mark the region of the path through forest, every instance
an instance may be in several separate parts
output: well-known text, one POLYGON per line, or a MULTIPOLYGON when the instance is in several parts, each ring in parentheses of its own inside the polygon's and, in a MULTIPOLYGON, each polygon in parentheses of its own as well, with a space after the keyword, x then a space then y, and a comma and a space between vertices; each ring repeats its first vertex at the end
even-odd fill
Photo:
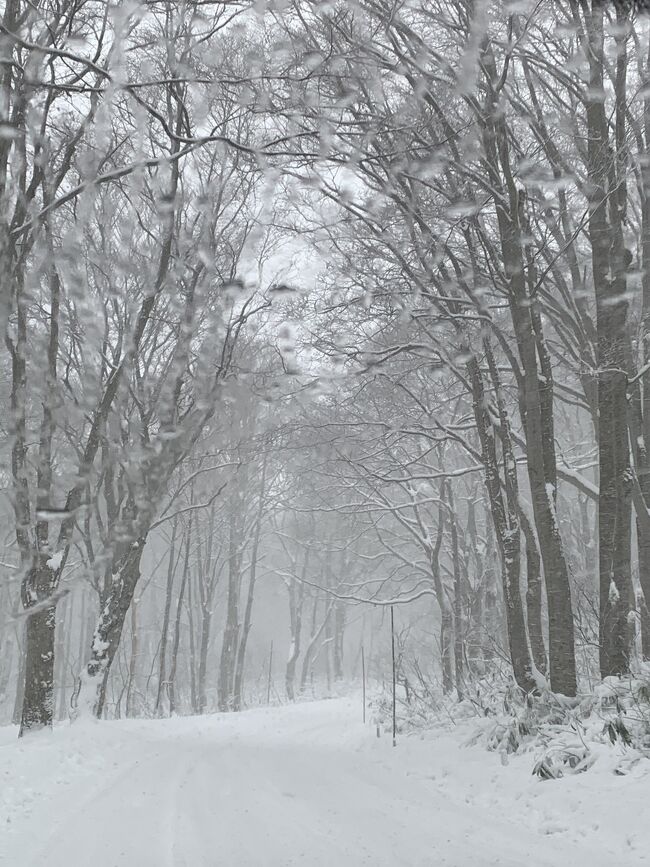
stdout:
POLYGON ((0 864, 16 867, 244 867, 325 866, 337 865, 485 867, 492 864, 511 867, 636 865, 649 863, 647 789, 650 778, 643 769, 628 777, 617 777, 605 768, 562 781, 541 782, 530 776, 530 754, 503 767, 496 755, 461 745, 468 731, 401 739, 397 749, 359 721, 359 703, 347 699, 168 721, 82 722, 17 742, 14 729, 0 730, 0 864))

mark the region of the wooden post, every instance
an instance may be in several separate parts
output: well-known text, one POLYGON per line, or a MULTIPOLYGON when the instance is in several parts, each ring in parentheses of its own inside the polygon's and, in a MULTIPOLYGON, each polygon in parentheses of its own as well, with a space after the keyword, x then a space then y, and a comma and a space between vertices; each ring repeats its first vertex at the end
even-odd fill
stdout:
POLYGON ((396 674, 395 651, 394 615, 394 606, 391 604, 390 613, 391 637, 392 669, 392 728, 393 746, 396 747, 396 674))

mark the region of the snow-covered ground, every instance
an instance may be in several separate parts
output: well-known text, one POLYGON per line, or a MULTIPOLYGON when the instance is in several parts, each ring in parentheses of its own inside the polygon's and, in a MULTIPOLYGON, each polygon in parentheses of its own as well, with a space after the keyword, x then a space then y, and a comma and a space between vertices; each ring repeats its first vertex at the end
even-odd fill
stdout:
POLYGON ((468 729, 401 738, 394 750, 389 737, 376 738, 373 727, 361 725, 358 702, 347 699, 222 715, 164 721, 82 722, 16 742, 14 729, 0 729, 0 864, 18 867, 278 867, 296 864, 332 867, 336 865, 486 867, 493 864, 514 867, 615 867, 650 864, 650 762, 638 764, 628 776, 616 777, 605 759, 583 775, 543 783, 530 775, 532 756, 521 756, 502 767, 499 757, 479 747, 463 747, 468 729))

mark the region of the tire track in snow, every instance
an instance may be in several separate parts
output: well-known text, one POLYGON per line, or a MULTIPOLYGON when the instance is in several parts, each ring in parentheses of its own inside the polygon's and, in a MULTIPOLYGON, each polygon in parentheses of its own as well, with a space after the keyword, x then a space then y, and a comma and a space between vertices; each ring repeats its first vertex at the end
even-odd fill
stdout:
POLYGON ((519 867, 559 867, 612 867, 611 858, 596 849, 594 837, 583 842, 540 834, 513 804, 490 799, 490 776, 502 771, 485 753, 460 751, 457 742, 423 743, 404 738, 397 751, 362 727, 352 704, 340 701, 221 716, 98 725, 91 733, 71 729, 61 737, 42 742, 32 754, 33 768, 18 755, 17 778, 36 779, 39 759, 49 758, 39 779, 40 803, 20 825, 21 840, 14 836, 4 862, 12 867, 200 867, 407 867, 519 867), (99 771, 74 782, 67 801, 61 801, 56 774, 66 750, 88 759, 95 755, 99 771), (50 818, 46 812, 48 794, 55 804, 50 818))

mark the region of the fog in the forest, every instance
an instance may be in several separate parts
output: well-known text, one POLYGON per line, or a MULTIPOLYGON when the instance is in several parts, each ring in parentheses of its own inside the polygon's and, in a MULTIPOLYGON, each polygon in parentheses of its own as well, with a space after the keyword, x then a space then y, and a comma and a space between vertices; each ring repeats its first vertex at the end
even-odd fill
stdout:
MULTIPOLYGON (((650 747, 650 109, 650 24, 642 4, 596 0, 327 0, 117 0, 5 0, 0 5, 0 425, 0 730, 7 738, 10 822, 25 820, 18 780, 30 778, 28 744, 44 744, 49 730, 78 744, 86 768, 83 719, 121 720, 122 729, 99 726, 102 755, 132 748, 127 732, 179 738, 210 721, 260 746, 253 721, 267 719, 300 746, 362 725, 366 751, 429 737, 445 753, 469 741, 502 757, 504 787, 512 757, 534 786, 587 772, 590 797, 601 797, 606 775, 641 780, 650 747), (133 720, 171 720, 148 729, 133 720)), ((366 863, 359 848, 268 850, 268 859, 233 848, 208 856, 209 818, 160 853, 126 848, 113 864, 287 864, 366 863)), ((645 843, 628 829, 626 856, 596 818, 576 844, 575 864, 636 863, 645 843)), ((562 863, 513 844, 513 862, 495 860, 509 834, 486 823, 486 861, 471 860, 471 831, 446 852, 451 865, 562 863)), ((363 850, 374 864, 438 864, 404 826, 394 849, 363 850)), ((550 794, 541 836, 573 833, 560 817, 573 808, 550 794)), ((221 768, 215 761, 215 782, 187 782, 198 804, 210 799, 221 768)), ((78 855, 60 855, 61 863, 105 863, 83 843, 78 855)), ((243 794, 240 801, 258 817, 277 808, 243 794)), ((102 809, 132 842, 117 801, 102 809)), ((289 804, 267 823, 278 829, 293 809, 289 804)), ((367 803, 351 789, 348 816, 367 803)), ((499 802, 489 807, 507 816, 516 800, 499 802)), ((295 771, 312 766, 297 746, 295 771)), ((300 800, 297 776, 282 788, 300 800)), ((29 864, 10 849, 7 864, 29 864)), ((350 781, 367 780, 360 764, 350 781)))

